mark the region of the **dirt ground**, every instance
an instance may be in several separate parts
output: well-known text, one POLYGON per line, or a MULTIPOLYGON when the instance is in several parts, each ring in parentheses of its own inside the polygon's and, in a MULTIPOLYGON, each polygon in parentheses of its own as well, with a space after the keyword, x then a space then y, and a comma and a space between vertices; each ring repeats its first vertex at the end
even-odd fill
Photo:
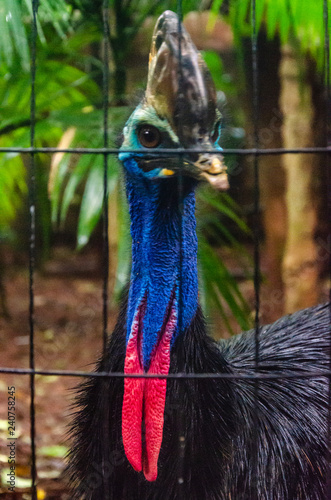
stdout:
MULTIPOLYGON (((35 365, 37 369, 58 370, 90 370, 102 347, 102 274, 100 268, 98 252, 92 251, 81 255, 59 248, 44 268, 36 273, 34 290, 35 298, 35 365)), ((66 434, 70 419, 70 406, 73 401, 73 389, 79 381, 75 377, 37 376, 35 378, 36 436, 38 483, 38 500, 69 500, 70 496, 62 475, 68 443, 66 434)), ((0 499, 29 500, 30 468, 30 426, 29 422, 30 402, 29 375, 0 374, 0 454, 1 474, 0 499), (10 494, 6 483, 8 470, 8 389, 11 385, 15 387, 16 443, 16 490, 10 494)), ((9 318, 0 317, 0 366, 26 369, 29 365, 29 278, 26 264, 10 266, 5 273, 5 284, 9 318)), ((274 302, 268 290, 262 289, 262 308, 263 323, 271 321, 281 314, 281 298, 276 293, 274 302), (263 303, 263 297, 268 297, 263 303)), ((254 294, 252 282, 241 280, 240 285, 243 294, 254 309, 254 294)), ((113 328, 117 313, 116 307, 109 310, 109 332, 113 328)), ((235 264, 229 259, 228 265, 234 268, 235 264)))
MULTIPOLYGON (((96 254, 78 255, 67 259, 61 254, 47 264, 43 272, 37 272, 35 278, 35 366, 40 369, 55 370, 78 370, 89 371, 102 348, 102 280, 96 254)), ((38 470, 38 499, 69 499, 65 483, 61 477, 67 445, 66 433, 70 418, 70 406, 73 400, 73 393, 71 389, 77 385, 79 379, 73 377, 45 376, 36 376, 35 381, 37 470, 38 470)), ((1 479, 0 498, 29 499, 30 457, 30 426, 29 422, 30 402, 29 375, 0 374, 0 447, 1 479), (15 386, 16 440, 16 493, 7 493, 6 476, 8 465, 8 431, 7 412, 8 390, 10 386, 15 386)), ((9 319, 0 317, 0 338, 1 366, 27 368, 29 364, 29 278, 26 268, 16 267, 5 273, 5 282, 9 319)), ((109 330, 113 327, 116 310, 110 310, 109 330)))

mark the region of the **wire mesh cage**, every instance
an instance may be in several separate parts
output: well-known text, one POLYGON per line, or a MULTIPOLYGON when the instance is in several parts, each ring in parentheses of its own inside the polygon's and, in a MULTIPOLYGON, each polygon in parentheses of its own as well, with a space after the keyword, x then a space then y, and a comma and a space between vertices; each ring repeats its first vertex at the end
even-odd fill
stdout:
MULTIPOLYGON (((0 146, 0 154, 21 154, 28 168, 29 248, 28 274, 29 284, 28 316, 29 326, 29 367, 8 367, 4 357, 1 363, 0 372, 13 382, 9 386, 11 401, 15 400, 15 380, 19 377, 29 378, 30 416, 30 457, 31 499, 39 498, 37 491, 38 464, 37 451, 38 433, 36 399, 36 382, 39 378, 52 376, 85 379, 101 378, 110 379, 172 379, 180 383, 185 380, 247 379, 253 382, 257 415, 260 386, 261 381, 279 378, 287 379, 291 384, 291 379, 325 378, 330 381, 330 367, 324 371, 288 373, 264 373, 260 368, 261 264, 261 233, 258 221, 261 209, 260 174, 260 163, 273 157, 305 155, 317 155, 325 161, 327 206, 324 210, 328 236, 324 248, 330 276, 331 268, 331 177, 330 154, 330 120, 329 4, 327 0, 320 0, 321 22, 323 26, 324 58, 323 66, 324 76, 323 105, 325 109, 325 123, 323 127, 323 144, 309 147, 264 147, 268 142, 262 140, 260 120, 261 110, 260 95, 264 83, 261 78, 262 71, 259 62, 259 41, 258 27, 263 14, 260 3, 252 0, 249 11, 249 19, 244 20, 250 26, 248 58, 250 67, 252 107, 251 144, 247 147, 223 148, 222 154, 226 159, 231 156, 250 158, 252 171, 253 189, 252 217, 253 221, 254 301, 254 354, 255 372, 251 374, 211 373, 125 374, 121 372, 100 371, 96 372, 48 368, 40 368, 36 362, 36 346, 35 323, 36 295, 35 290, 36 256, 38 252, 38 241, 36 237, 36 215, 38 204, 36 188, 37 174, 36 166, 38 155, 72 154, 102 159, 102 197, 103 284, 100 293, 101 301, 98 305, 102 335, 103 350, 106 351, 109 328, 109 185, 113 160, 120 152, 119 148, 110 147, 109 124, 113 117, 110 113, 110 74, 109 64, 112 24, 111 11, 112 3, 105 0, 98 7, 102 10, 103 52, 102 86, 103 90, 102 115, 103 122, 102 147, 85 148, 56 145, 49 147, 36 146, 36 125, 39 118, 36 102, 36 75, 38 71, 38 57, 37 44, 38 32, 41 28, 38 24, 38 9, 43 2, 32 0, 30 96, 29 146, 0 146)), ((259 441, 257 435, 259 428, 257 423, 252 440, 252 476, 258 477, 259 472, 257 456, 259 451, 253 445, 259 441)), ((165 149, 161 153, 176 156, 181 162, 188 148, 165 149)), ((328 414, 327 430, 327 445, 329 463, 331 446, 331 418, 328 414)), ((180 279, 178 316, 181 323, 181 305, 185 300, 180 279)), ((179 170, 178 186, 179 198, 183 199, 183 173, 179 170)), ((331 499, 330 472, 327 473, 325 499, 331 499)), ((183 484, 182 499, 186 498, 182 467, 178 468, 178 482, 183 484)), ((185 443, 180 441, 178 451, 180 459, 185 460, 185 443)), ((181 22, 178 26, 178 41, 179 61, 181 64, 181 22)), ((177 1, 177 18, 182 19, 182 1, 177 1)), ((182 86, 183 70, 179 63, 178 86, 182 86)), ((219 9, 222 3, 214 1, 212 9, 219 9)), ((210 154, 211 150, 206 151, 195 148, 194 154, 206 152, 210 154)), ((251 498, 259 498, 258 489, 251 498)), ((230 1, 223 9, 229 10, 230 1)), ((67 349, 76 349, 69 344, 67 349)), ((15 408, 12 403, 8 411, 15 408)), ((234 2, 234 8, 241 2, 234 2)), ((180 436, 184 433, 179 429, 180 436)))

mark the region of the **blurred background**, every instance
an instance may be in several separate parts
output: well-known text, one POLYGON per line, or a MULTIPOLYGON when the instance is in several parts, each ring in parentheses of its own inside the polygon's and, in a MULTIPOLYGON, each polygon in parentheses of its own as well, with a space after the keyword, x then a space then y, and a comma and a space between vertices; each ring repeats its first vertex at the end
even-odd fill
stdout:
MULTIPOLYGON (((308 154, 265 155, 259 157, 261 203, 258 215, 254 210, 254 157, 234 155, 224 157, 230 174, 230 191, 222 195, 203 185, 197 193, 201 301, 209 324, 223 337, 251 328, 254 322, 253 233, 258 234, 261 248, 261 323, 268 323, 287 313, 327 300, 329 288, 330 237, 327 207, 328 168, 326 155, 308 154)), ((102 229, 104 160, 101 154, 43 153, 35 155, 36 193, 35 353, 36 368, 91 370, 102 345, 102 295, 104 264, 102 229)), ((325 146, 328 140, 328 105, 326 87, 323 10, 323 1, 294 0, 270 2, 259 0, 256 6, 258 38, 258 139, 260 148, 297 148, 325 146)), ((100 148, 104 146, 104 126, 103 63, 105 51, 103 20, 105 2, 100 0, 40 0, 38 10, 35 147, 100 148)), ((184 23, 212 73, 223 118, 220 143, 223 148, 254 148, 251 2, 247 0, 182 1, 184 23)), ((0 151, 0 346, 2 367, 29 367, 29 221, 28 188, 29 154, 0 151)), ((118 147, 123 125, 143 94, 146 82, 149 47, 156 18, 167 8, 176 11, 177 1, 109 0, 109 118, 108 127, 109 147, 118 147)), ((31 36, 32 10, 30 2, 21 0, 0 0, 0 148, 30 147, 31 36)), ((75 379, 67 377, 40 377, 36 376, 36 400, 38 499, 69 498, 61 475, 66 451, 66 430, 75 379)), ((3 376, 0 381, 0 460, 2 464, 0 498, 30 499, 29 396, 28 376, 3 376), (7 493, 6 483, 7 463, 7 386, 16 385, 17 413, 17 467, 16 496, 7 493)), ((119 296, 127 280, 130 267, 130 243, 129 224, 121 168, 115 154, 108 157, 109 313, 109 332, 116 319, 119 296)))

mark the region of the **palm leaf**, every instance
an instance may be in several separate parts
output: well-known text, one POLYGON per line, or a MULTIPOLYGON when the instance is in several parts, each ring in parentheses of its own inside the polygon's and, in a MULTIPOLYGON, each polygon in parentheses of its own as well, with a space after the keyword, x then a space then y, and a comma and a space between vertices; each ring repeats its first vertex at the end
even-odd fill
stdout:
MULTIPOLYGON (((28 33, 32 22, 32 2, 29 0, 2 0, 0 4, 0 61, 4 60, 9 67, 18 63, 21 68, 25 71, 29 71, 29 42, 30 42, 28 33), (14 58, 16 53, 19 59, 14 58)), ((42 27, 48 24, 52 26, 60 38, 64 38, 71 28, 71 18, 72 8, 63 0, 40 0, 39 4, 38 13, 37 26, 39 39, 44 44, 46 40, 42 27)))
POLYGON ((233 333, 225 311, 225 303, 227 304, 242 329, 247 329, 250 327, 249 312, 247 305, 240 291, 235 279, 223 263, 214 250, 203 236, 199 236, 199 261, 202 278, 202 283, 207 285, 203 286, 204 292, 206 308, 211 305, 215 306, 222 316, 229 331, 233 333))
POLYGON ((19 0, 2 0, 0 7, 1 28, 0 47, 0 53, 8 65, 11 65, 13 61, 13 56, 14 52, 17 52, 23 68, 28 71, 29 67, 29 54, 28 47, 29 45, 25 27, 23 20, 23 11, 21 3, 19 0))
POLYGON ((21 158, 17 153, 7 153, 7 154, 0 155, 0 226, 1 232, 8 229, 12 220, 15 218, 17 211, 21 206, 23 197, 27 190, 25 179, 25 168, 21 158))
MULTIPOLYGON (((93 163, 88 176, 86 182, 81 204, 79 217, 77 234, 78 248, 81 248, 86 245, 95 227, 101 216, 103 204, 104 178, 103 156, 99 155, 94 155, 93 163)), ((118 171, 117 160, 111 156, 108 160, 108 194, 111 195, 117 185, 118 175, 118 171)))
MULTIPOLYGON (((322 69, 324 64, 324 42, 325 30, 323 14, 323 0, 312 2, 305 0, 279 0, 275 1, 265 0, 256 1, 256 16, 257 30, 264 24, 268 35, 270 39, 279 34, 282 44, 296 40, 296 46, 304 53, 310 53, 316 60, 319 68, 322 69)), ((246 35, 250 35, 252 30, 250 10, 251 6, 251 0, 231 0, 228 18, 235 32, 236 37, 246 35)), ((225 0, 214 0, 212 6, 212 13, 218 13, 225 0)), ((331 0, 327 0, 328 8, 330 12, 331 0)))

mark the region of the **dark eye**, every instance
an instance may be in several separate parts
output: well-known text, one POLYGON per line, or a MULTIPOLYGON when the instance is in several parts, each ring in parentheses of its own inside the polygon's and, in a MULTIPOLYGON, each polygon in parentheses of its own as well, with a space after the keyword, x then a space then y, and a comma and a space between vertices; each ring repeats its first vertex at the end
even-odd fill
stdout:
POLYGON ((212 142, 216 142, 218 138, 220 131, 220 121, 218 121, 215 126, 213 131, 210 137, 211 137, 212 142))
POLYGON ((159 130, 155 127, 151 125, 145 125, 141 126, 138 131, 138 137, 139 141, 143 147, 150 148, 154 148, 158 146, 160 144, 161 140, 161 135, 159 130))

